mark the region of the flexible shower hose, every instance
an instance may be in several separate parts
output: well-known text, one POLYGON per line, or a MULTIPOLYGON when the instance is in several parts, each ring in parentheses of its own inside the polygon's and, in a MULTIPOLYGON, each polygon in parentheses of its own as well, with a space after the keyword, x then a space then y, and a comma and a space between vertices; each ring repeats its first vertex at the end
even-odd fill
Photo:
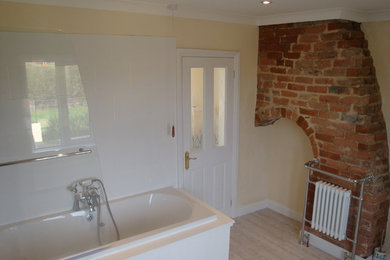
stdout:
MULTIPOLYGON (((103 190, 104 195, 104 199, 105 199, 108 211, 114 226, 115 227, 117 240, 120 240, 120 236, 118 228, 113 216, 109 203, 106 192, 103 182, 99 179, 93 179, 92 182, 98 182, 102 188, 103 190)), ((101 220, 101 204, 100 195, 98 199, 99 201, 98 205, 97 220, 97 229, 99 244, 101 245, 100 229, 101 225, 100 218, 101 220)))

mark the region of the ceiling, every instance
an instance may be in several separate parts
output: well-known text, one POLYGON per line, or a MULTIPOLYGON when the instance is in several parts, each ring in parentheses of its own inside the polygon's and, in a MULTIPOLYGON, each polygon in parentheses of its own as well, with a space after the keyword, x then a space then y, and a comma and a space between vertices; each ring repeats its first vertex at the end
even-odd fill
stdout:
POLYGON ((19 2, 88 8, 109 10, 113 10, 174 16, 213 20, 238 23, 259 25, 330 19, 344 19, 353 20, 358 22, 390 20, 390 0, 279 0, 272 0, 272 4, 268 5, 264 5, 260 4, 260 0, 6 0, 13 2, 19 2))

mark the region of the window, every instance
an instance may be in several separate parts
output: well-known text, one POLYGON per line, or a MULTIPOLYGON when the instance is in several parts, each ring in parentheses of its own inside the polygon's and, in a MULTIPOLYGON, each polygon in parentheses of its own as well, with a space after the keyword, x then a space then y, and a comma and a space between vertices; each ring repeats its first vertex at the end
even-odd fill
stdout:
POLYGON ((31 125, 34 147, 34 151, 39 151, 43 149, 49 150, 53 148, 58 149, 83 144, 92 144, 91 128, 90 128, 88 107, 80 76, 78 65, 59 65, 54 62, 40 61, 25 62, 27 85, 31 125))

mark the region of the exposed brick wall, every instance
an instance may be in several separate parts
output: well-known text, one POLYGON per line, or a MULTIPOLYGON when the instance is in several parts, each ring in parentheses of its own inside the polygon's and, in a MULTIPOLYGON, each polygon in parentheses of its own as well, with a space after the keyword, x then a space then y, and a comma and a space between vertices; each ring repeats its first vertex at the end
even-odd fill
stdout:
MULTIPOLYGON (((370 173, 374 174, 375 182, 366 186, 359 235, 358 254, 365 257, 373 253, 373 248, 379 245, 381 233, 385 228, 389 204, 389 175, 386 127, 381 110, 381 98, 372 59, 368 50, 366 41, 358 23, 342 20, 330 20, 324 21, 262 26, 259 29, 258 86, 255 124, 260 127, 270 124, 282 117, 294 120, 303 130, 310 140, 314 156, 320 159, 320 168, 349 178, 361 178, 370 173)), ((352 222, 355 218, 356 203, 353 203, 350 215, 348 234, 352 235, 352 222)), ((351 243, 347 242, 340 243, 324 236, 324 238, 349 250, 351 249, 351 243)), ((346 185, 356 193, 359 187, 346 185)), ((346 184, 336 180, 340 185, 346 184)))

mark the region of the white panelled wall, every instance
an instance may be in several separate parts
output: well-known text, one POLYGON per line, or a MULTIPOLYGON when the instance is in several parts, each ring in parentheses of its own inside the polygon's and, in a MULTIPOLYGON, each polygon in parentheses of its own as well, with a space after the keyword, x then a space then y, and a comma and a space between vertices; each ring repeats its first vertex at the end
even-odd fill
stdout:
MULTIPOLYGON (((174 38, 51 34, 23 33, 0 33, 0 135, 2 144, 0 148, 0 162, 30 158, 59 152, 54 150, 38 153, 32 147, 31 121, 27 104, 25 61, 51 62, 78 65, 88 105, 94 143, 88 145, 92 150, 92 154, 47 161, 0 167, 0 225, 64 210, 72 209, 72 194, 66 188, 72 181, 87 177, 103 178, 110 199, 176 184, 177 150, 176 139, 171 137, 170 128, 175 123, 176 105, 175 86, 176 60, 176 44, 174 38)), ((77 150, 80 146, 60 148, 60 152, 77 150)))

